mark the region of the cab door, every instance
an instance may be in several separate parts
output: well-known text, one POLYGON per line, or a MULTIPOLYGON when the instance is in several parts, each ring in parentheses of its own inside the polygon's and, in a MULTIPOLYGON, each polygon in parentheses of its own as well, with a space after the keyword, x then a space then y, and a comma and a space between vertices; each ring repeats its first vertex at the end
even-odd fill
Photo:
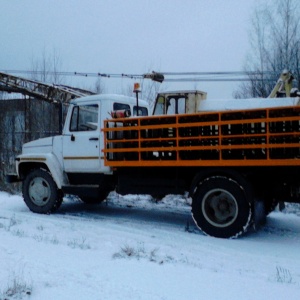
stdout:
POLYGON ((100 156, 100 109, 99 104, 85 104, 83 105, 78 105, 73 107, 69 128, 65 132, 63 139, 63 158, 65 171, 68 173, 92 173, 99 172, 101 167, 100 156))

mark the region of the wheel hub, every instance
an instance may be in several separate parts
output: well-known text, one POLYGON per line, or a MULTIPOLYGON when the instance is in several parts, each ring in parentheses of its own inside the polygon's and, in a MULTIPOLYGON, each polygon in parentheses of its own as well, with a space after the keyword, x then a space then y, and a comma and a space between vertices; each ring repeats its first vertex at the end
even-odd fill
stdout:
POLYGON ((44 179, 40 177, 36 177, 30 182, 29 189, 29 197, 31 198, 32 202, 39 206, 41 206, 45 205, 50 198, 50 187, 48 183, 44 179))
POLYGON ((227 191, 222 189, 214 189, 206 193, 203 199, 202 206, 202 211, 204 216, 208 222, 214 226, 219 227, 226 227, 232 224, 236 220, 238 213, 238 207, 237 202, 233 195, 227 191))

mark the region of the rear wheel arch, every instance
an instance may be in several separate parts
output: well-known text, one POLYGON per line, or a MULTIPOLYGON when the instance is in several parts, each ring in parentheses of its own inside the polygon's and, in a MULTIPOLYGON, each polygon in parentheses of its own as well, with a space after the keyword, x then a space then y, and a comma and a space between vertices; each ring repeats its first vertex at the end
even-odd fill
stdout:
POLYGON ((198 172, 194 177, 191 184, 189 191, 189 196, 192 197, 195 193, 196 192, 199 185, 201 183, 205 180, 212 177, 225 177, 229 179, 237 182, 245 191, 247 193, 249 202, 253 202, 253 192, 254 190, 252 184, 243 173, 233 169, 225 168, 211 168, 211 169, 203 171, 198 172))

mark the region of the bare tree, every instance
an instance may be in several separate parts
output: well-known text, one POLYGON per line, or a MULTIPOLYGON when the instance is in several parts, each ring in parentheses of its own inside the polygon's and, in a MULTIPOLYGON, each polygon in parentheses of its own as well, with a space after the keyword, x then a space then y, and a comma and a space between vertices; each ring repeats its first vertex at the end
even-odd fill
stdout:
POLYGON ((134 83, 129 83, 124 86, 122 86, 120 91, 117 92, 127 96, 132 97, 135 95, 133 93, 134 83))
MULTIPOLYGON (((150 107, 150 112, 152 109, 156 98, 156 94, 158 93, 161 83, 155 82, 149 79, 143 79, 140 83, 140 88, 141 92, 139 94, 139 98, 147 101, 150 107)), ((132 97, 136 97, 133 91, 134 87, 134 83, 132 82, 133 83, 129 83, 121 88, 121 90, 116 92, 132 97)))
POLYGON ((297 0, 277 0, 273 1, 264 2, 263 6, 257 7, 253 13, 251 21, 251 28, 249 37, 251 48, 251 52, 247 57, 244 69, 248 74, 249 81, 240 85, 238 90, 234 93, 236 98, 247 97, 267 97, 270 93, 281 73, 285 69, 290 71, 298 78, 298 89, 300 85, 299 77, 300 73, 300 52, 299 48, 300 44, 299 8, 299 4, 297 0))
POLYGON ((92 90, 98 94, 100 94, 104 93, 105 89, 103 82, 102 82, 100 77, 98 77, 96 81, 93 89, 92 90))
MULTIPOLYGON (((64 80, 63 76, 61 74, 62 61, 58 52, 54 47, 51 53, 48 53, 45 47, 41 53, 40 57, 31 59, 31 65, 32 79, 46 83, 53 84, 62 84, 64 80)), ((29 135, 29 139, 34 139, 51 135, 53 135, 52 129, 57 125, 54 123, 53 118, 45 118, 45 116, 49 116, 51 113, 53 105, 50 105, 43 100, 39 100, 38 102, 30 101, 36 105, 30 107, 31 115, 28 121, 28 127, 39 128, 39 131, 34 133, 32 131, 29 135)), ((31 106, 30 102, 28 105, 31 106)))
POLYGON ((44 48, 39 58, 33 58, 31 59, 31 63, 32 79, 35 80, 47 83, 51 83, 60 84, 62 83, 64 79, 63 78, 60 71, 62 67, 62 62, 60 56, 58 52, 55 48, 53 49, 52 53, 48 54, 45 48, 44 48))
POLYGON ((156 95, 158 93, 161 83, 155 82, 151 80, 147 79, 143 79, 141 87, 142 91, 142 97, 149 103, 150 109, 152 109, 155 101, 156 95))

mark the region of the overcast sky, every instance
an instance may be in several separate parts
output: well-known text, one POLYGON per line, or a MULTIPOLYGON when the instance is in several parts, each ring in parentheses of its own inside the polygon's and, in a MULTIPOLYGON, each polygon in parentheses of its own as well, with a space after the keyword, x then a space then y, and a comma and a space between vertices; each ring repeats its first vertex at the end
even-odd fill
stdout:
MULTIPOLYGON (((60 71, 142 74, 152 70, 167 72, 241 71, 249 48, 248 35, 251 13, 259 0, 106 0, 0 0, 0 40, 1 46, 0 71, 15 70, 29 70, 32 66, 31 61, 42 56, 43 51, 51 55, 55 49, 62 62, 60 71)), ((201 82, 197 84, 193 83, 176 84, 162 83, 161 89, 197 89, 208 91, 208 98, 217 98, 232 97, 232 92, 236 83, 224 84, 201 82)), ((107 92, 121 91, 117 87, 124 84, 123 80, 118 82, 114 79, 105 79, 104 84, 107 92)), ((76 84, 77 78, 67 78, 69 84, 76 84)), ((80 78, 83 86, 90 79, 80 78)))

